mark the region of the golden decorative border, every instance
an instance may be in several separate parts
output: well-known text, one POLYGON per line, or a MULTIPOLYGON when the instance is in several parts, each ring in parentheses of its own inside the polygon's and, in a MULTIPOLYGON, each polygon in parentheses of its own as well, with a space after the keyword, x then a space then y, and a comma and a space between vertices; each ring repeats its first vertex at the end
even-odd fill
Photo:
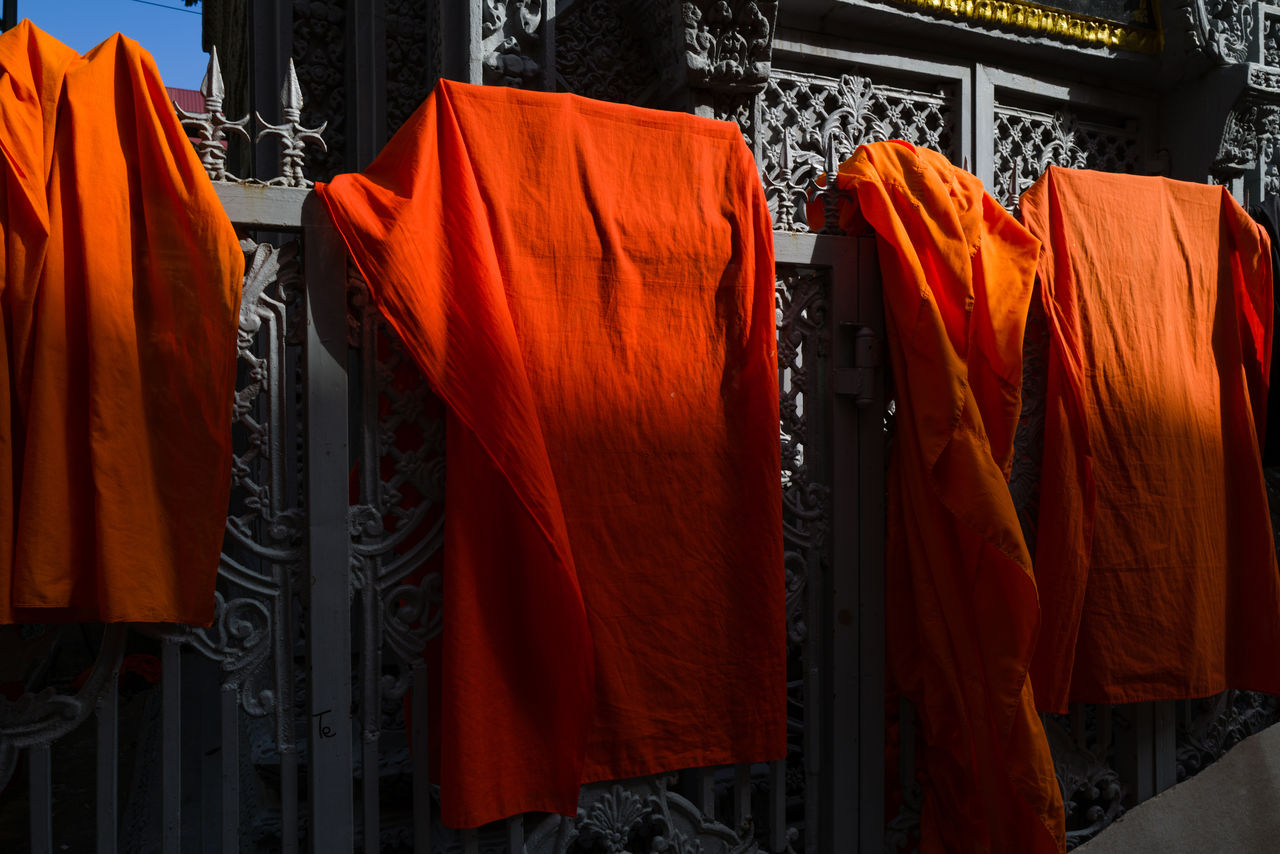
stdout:
POLYGON ((1163 39, 1158 17, 1158 0, 1148 0, 1151 11, 1156 18, 1152 30, 1046 7, 1022 0, 886 0, 892 5, 903 5, 980 24, 1001 27, 1098 46, 1148 53, 1159 53, 1163 47, 1163 39))

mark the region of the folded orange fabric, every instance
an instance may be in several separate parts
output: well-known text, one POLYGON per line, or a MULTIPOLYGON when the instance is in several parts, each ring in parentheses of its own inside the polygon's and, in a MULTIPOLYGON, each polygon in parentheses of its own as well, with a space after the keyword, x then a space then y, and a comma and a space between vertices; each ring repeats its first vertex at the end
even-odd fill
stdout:
POLYGON ((137 44, 117 34, 82 57, 25 21, 0 37, 0 214, 3 218, 3 380, 8 386, 0 396, 0 510, 0 622, 65 620, 211 622, 214 586, 230 489, 230 419, 235 377, 237 316, 244 259, 235 234, 171 106, 153 60, 137 44))
POLYGON ((1265 233, 1222 187, 1052 167, 1021 199, 1024 222, 1045 243, 1038 270, 1051 337, 1036 568, 1044 618, 1032 674, 1041 709, 1062 712, 1069 701, 1115 703, 1206 696, 1234 686, 1280 694, 1280 585, 1258 445, 1265 413, 1272 330, 1271 250, 1265 233))
POLYGON ((848 229, 859 215, 876 231, 896 405, 888 484, 886 612, 889 685, 917 704, 923 745, 924 798, 920 851, 1053 852, 1065 849, 1063 803, 1027 674, 1039 622, 1036 585, 1007 482, 1020 403, 1023 332, 1034 281, 1038 242, 984 191, 981 182, 937 153, 896 141, 862 146, 838 170, 838 188, 851 194, 841 202, 840 221, 848 229))
POLYGON ((471 826, 527 810, 575 813, 580 782, 709 764, 782 758, 785 750, 785 661, 779 429, 771 225, 751 156, 733 124, 558 95, 442 82, 366 171, 317 186, 379 306, 448 408, 441 744, 443 814, 448 825, 471 826))

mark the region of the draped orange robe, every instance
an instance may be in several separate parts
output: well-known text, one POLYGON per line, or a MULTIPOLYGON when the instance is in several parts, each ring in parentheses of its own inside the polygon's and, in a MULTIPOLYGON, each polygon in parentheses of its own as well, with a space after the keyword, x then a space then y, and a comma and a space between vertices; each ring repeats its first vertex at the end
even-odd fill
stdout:
POLYGON ((1045 621, 1032 673, 1041 709, 1063 711, 1069 701, 1116 703, 1207 696, 1231 687, 1280 693, 1280 585, 1258 443, 1265 416, 1273 315, 1269 240, 1223 187, 1053 167, 1021 199, 1024 222, 1044 243, 1039 272, 1051 340, 1036 565, 1045 621))
POLYGON ((214 606, 213 591, 229 497, 237 316, 244 259, 235 234, 171 106, 152 58, 135 43, 117 34, 82 57, 25 21, 0 36, 0 191, 3 336, 0 409, 0 622, 66 620, 211 622, 214 606))
POLYGON ((580 782, 719 763, 778 759, 785 753, 785 659, 779 427, 771 224, 752 158, 733 124, 558 95, 442 82, 363 175, 345 175, 317 188, 381 309, 447 407, 440 763, 444 821, 467 827, 528 810, 575 813, 580 782))
POLYGON ((1035 579, 1007 483, 1020 404, 1023 332, 1034 281, 1038 242, 984 191, 981 182, 934 152, 896 141, 863 146, 839 168, 838 187, 851 195, 841 203, 841 224, 849 229, 859 214, 876 231, 896 405, 890 460, 886 586, 889 685, 916 703, 920 722, 924 795, 920 850, 1033 854, 1065 849, 1063 804, 1027 673, 1040 620, 1035 579))

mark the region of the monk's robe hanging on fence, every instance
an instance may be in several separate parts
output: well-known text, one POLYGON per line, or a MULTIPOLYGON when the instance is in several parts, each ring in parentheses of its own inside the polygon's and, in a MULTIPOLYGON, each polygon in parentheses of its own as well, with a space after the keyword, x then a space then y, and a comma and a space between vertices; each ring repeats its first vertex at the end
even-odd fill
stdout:
POLYGON ((1230 687, 1280 693, 1280 589, 1257 435, 1264 425, 1272 327, 1270 244, 1264 232, 1222 187, 1052 167, 1021 199, 1024 222, 1045 243, 1039 267, 1050 338, 1045 434, 1036 562, 1044 619, 1032 673, 1040 709, 1065 712, 1068 701, 1116 703, 1208 696, 1230 687))
POLYGON ((362 176, 346 175, 318 188, 380 308, 447 406, 441 769, 444 820, 453 826, 471 826, 526 810, 575 813, 580 782, 712 764, 782 758, 785 748, 785 682, 779 426, 771 225, 751 156, 734 124, 556 95, 442 82, 362 176))
POLYGON ((920 724, 924 794, 920 852, 1055 852, 1065 848, 1063 804, 1027 674, 1039 623, 1036 584, 1007 482, 1020 406, 1023 332, 1034 281, 1038 242, 984 192, 981 182, 934 152, 897 141, 863 146, 839 168, 840 221, 847 230, 860 217, 876 231, 896 408, 889 474, 886 603, 889 687, 916 703, 920 724))
POLYGON ((211 622, 213 594, 230 488, 230 418, 235 376, 237 318, 243 258, 236 236, 169 100, 153 61, 136 43, 116 35, 82 57, 25 21, 0 36, 0 213, 2 224, 4 379, 8 386, 0 396, 0 531, 0 622, 65 620, 211 622))

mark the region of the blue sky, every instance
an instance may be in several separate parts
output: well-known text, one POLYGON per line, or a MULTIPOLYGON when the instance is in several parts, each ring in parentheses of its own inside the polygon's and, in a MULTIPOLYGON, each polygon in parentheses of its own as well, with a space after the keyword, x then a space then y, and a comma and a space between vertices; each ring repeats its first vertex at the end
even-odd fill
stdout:
POLYGON ((82 54, 118 31, 136 40, 154 56, 166 86, 197 89, 209 58, 201 49, 201 18, 198 5, 189 9, 179 0, 18 0, 18 18, 28 18, 40 28, 82 54))

